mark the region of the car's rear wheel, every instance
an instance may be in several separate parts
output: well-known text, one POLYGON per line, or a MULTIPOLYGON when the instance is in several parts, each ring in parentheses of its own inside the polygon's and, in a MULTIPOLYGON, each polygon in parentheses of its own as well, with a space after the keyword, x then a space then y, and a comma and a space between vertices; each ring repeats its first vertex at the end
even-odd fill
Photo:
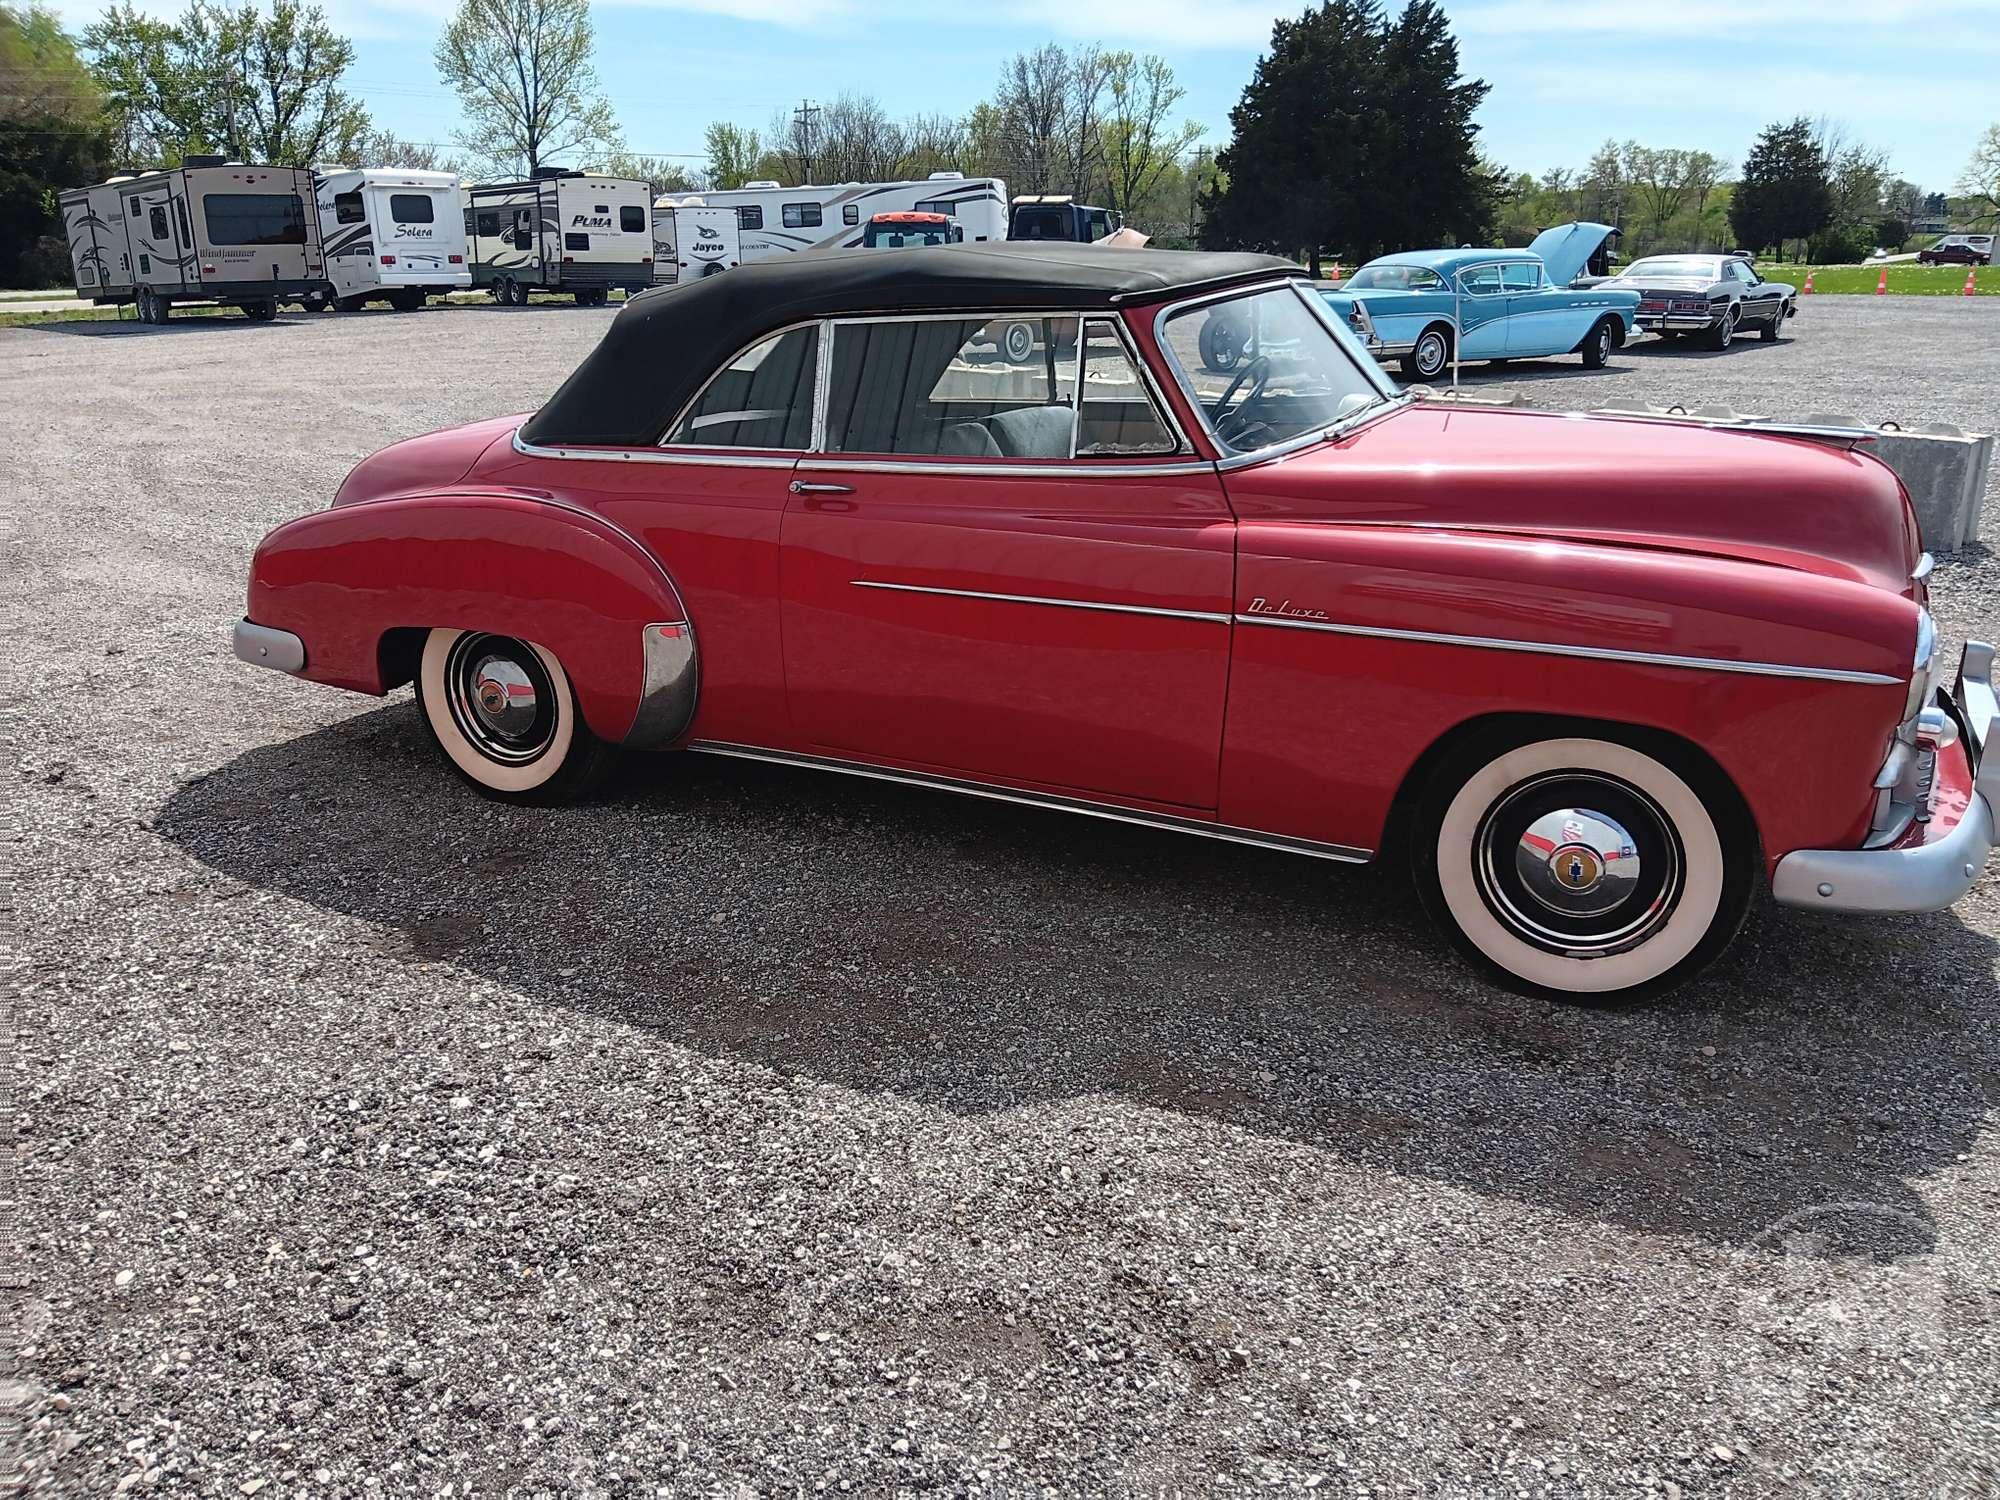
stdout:
POLYGON ((1417 381, 1427 381, 1437 378, 1450 363, 1452 352, 1452 340, 1450 330, 1442 325, 1434 325, 1423 331, 1408 354, 1403 357, 1402 368, 1406 378, 1417 381))
POLYGON ((1614 323, 1609 319, 1601 319, 1585 339, 1580 350, 1584 367, 1592 369, 1602 368, 1607 364, 1615 344, 1614 323))
POLYGON ((1212 315, 1204 323, 1197 337, 1198 353, 1204 368, 1212 372, 1221 373, 1234 369, 1243 356, 1243 341, 1239 330, 1229 319, 1212 315))
POLYGON ((1739 927, 1755 881, 1756 843, 1738 799, 1719 774, 1652 737, 1612 738, 1598 730, 1540 740, 1517 733, 1483 737, 1457 749, 1437 768, 1418 807, 1412 856, 1419 890, 1434 919, 1489 978, 1520 992, 1603 999, 1632 998, 1681 983, 1723 950, 1739 927))
POLYGON ((1707 347, 1716 350, 1727 350, 1731 345, 1735 335, 1738 319, 1738 308, 1733 305, 1726 309, 1723 315, 1709 331, 1707 337, 1707 347))
POLYGON ((1003 357, 1011 364, 1025 364, 1033 357, 1035 346, 1034 326, 1026 322, 1010 322, 1001 329, 1000 346, 1003 357))
POLYGON ((433 629, 426 639, 416 678, 418 700, 427 728, 456 771, 482 793, 500 800, 534 804, 560 803, 582 795, 601 779, 616 753, 582 722, 567 675, 555 655, 539 644, 485 632, 433 629))

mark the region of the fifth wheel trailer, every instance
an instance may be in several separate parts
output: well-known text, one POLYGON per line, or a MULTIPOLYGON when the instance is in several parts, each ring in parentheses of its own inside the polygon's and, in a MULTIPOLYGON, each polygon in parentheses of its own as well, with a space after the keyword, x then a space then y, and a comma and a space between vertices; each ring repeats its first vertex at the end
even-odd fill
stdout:
POLYGON ((957 172, 939 172, 921 180, 786 187, 772 181, 753 182, 736 189, 702 192, 704 206, 734 209, 739 216, 741 259, 746 264, 801 250, 862 245, 868 220, 878 214, 892 212, 941 213, 959 222, 966 242, 1005 240, 1009 236, 1006 182, 996 178, 968 178, 957 172))
POLYGON ((252 318, 272 319, 280 303, 320 306, 329 291, 310 170, 224 162, 196 156, 181 168, 117 177, 98 185, 60 194, 77 292, 99 305, 135 303, 142 321, 164 323, 176 302, 239 306, 252 318))
POLYGON ((471 186, 466 190, 464 211, 473 286, 490 288, 497 302, 521 306, 535 290, 572 292, 580 305, 603 304, 615 287, 631 293, 650 287, 654 279, 652 198, 644 181, 599 176, 568 169, 543 168, 531 179, 471 186))
POLYGON ((386 301, 399 311, 415 310, 428 298, 471 286, 459 179, 457 173, 419 170, 320 168, 316 180, 316 204, 332 291, 342 311, 355 311, 371 300, 386 301))

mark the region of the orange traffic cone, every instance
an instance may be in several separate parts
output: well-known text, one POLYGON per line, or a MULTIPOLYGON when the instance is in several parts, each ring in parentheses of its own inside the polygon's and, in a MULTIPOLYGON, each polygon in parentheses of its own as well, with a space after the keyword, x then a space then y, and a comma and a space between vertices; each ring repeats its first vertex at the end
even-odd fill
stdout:
POLYGON ((1814 293, 1813 272, 1809 269, 1800 295, 1811 295, 1814 293))
POLYGON ((1336 262, 1332 267, 1330 279, 1337 282, 1343 280, 1343 269, 1340 263, 1336 262))
POLYGON ((1969 297, 1976 295, 1976 288, 1975 275, 1973 269, 1969 267, 1963 289, 1962 295, 1969 297))
POLYGON ((1887 276, 1886 265, 1879 272, 1878 284, 1874 295, 1885 295, 1887 291, 1887 276))

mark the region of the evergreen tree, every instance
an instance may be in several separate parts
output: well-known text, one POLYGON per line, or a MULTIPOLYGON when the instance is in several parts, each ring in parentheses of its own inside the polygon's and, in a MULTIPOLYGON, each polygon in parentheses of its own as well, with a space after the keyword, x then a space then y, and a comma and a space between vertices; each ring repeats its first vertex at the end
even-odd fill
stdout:
POLYGON ((1324 251, 1338 250, 1362 260, 1392 246, 1456 243, 1490 235, 1500 184, 1478 162, 1471 116, 1486 92, 1485 83, 1460 79, 1456 45, 1436 0, 1411 0, 1399 18, 1389 22, 1375 0, 1326 0, 1296 20, 1274 24, 1271 47, 1231 115, 1232 140, 1216 159, 1221 175, 1209 199, 1201 237, 1205 246, 1305 253, 1316 274, 1324 251))
POLYGON ((1751 249, 1782 248, 1787 240, 1805 240, 1827 226, 1834 218, 1835 204, 1830 165, 1809 121, 1802 117, 1766 127, 1753 146, 1731 200, 1729 220, 1738 244, 1751 249))

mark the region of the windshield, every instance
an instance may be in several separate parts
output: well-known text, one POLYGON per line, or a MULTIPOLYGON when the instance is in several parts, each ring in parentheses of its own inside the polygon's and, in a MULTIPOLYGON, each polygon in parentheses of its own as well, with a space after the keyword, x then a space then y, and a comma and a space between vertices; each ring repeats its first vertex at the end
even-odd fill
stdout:
POLYGON ((1715 279, 1718 274, 1718 264, 1712 260, 1694 257, 1653 257, 1640 260, 1625 268, 1621 275, 1626 277, 1651 276, 1715 279))
POLYGON ((1294 287, 1287 285, 1171 310, 1161 324, 1161 337, 1181 382, 1201 410, 1211 433, 1226 451, 1237 454, 1258 451, 1328 427, 1390 399, 1392 389, 1366 356, 1350 349, 1339 332, 1294 287))
POLYGON ((1437 272, 1424 267, 1390 264, 1365 266, 1342 284, 1342 290, 1426 290, 1443 288, 1442 279, 1437 272))

